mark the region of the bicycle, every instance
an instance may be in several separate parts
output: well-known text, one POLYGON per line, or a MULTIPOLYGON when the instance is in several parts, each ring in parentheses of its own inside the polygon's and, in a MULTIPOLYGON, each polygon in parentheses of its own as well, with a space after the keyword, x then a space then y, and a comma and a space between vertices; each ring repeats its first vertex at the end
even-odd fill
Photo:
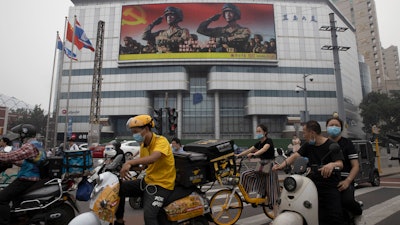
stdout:
MULTIPOLYGON (((261 206, 265 215, 271 219, 274 219, 275 217, 273 209, 273 205, 268 203, 269 201, 268 197, 264 197, 261 193, 249 193, 246 189, 243 183, 243 174, 247 172, 250 173, 255 171, 250 169, 247 165, 245 166, 249 169, 242 173, 241 172, 242 164, 245 157, 240 160, 240 161, 237 167, 236 174, 232 176, 223 178, 217 175, 217 179, 224 188, 218 191, 211 197, 210 201, 211 215, 213 220, 215 224, 222 225, 230 225, 236 223, 239 219, 243 210, 244 203, 250 204, 254 207, 261 206), (229 185, 233 187, 224 186, 229 185)), ((280 163, 278 162, 275 160, 276 163, 280 163)))

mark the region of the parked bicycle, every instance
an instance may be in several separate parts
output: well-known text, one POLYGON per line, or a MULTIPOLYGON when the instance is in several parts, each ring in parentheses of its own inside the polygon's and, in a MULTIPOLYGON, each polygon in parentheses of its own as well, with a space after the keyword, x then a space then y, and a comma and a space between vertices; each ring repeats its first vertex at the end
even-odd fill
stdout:
MULTIPOLYGON (((212 214, 212 218, 215 223, 219 225, 230 225, 236 223, 240 217, 244 207, 244 203, 250 204, 254 207, 261 206, 266 216, 272 219, 276 217, 273 210, 273 205, 269 203, 269 198, 261 193, 250 190, 248 185, 245 180, 248 175, 256 172, 252 169, 251 169, 245 164, 247 168, 246 171, 241 171, 243 165, 243 161, 247 158, 241 158, 237 166, 236 175, 222 178, 217 176, 217 179, 224 188, 216 192, 210 199, 210 205, 212 214)), ((275 160, 276 163, 281 163, 285 159, 282 157, 277 157, 275 160)))

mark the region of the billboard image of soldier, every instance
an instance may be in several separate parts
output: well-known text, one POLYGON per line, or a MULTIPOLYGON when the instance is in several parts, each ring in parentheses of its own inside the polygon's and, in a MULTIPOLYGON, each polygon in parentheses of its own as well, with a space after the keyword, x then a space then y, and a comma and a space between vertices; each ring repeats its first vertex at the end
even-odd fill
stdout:
POLYGON ((183 14, 182 10, 176 7, 168 6, 164 11, 163 15, 159 17, 147 26, 143 34, 143 40, 147 40, 149 44, 156 44, 157 52, 161 53, 172 52, 179 52, 179 46, 184 44, 190 37, 189 30, 185 28, 181 28, 178 24, 179 22, 183 21, 183 14), (169 27, 164 30, 160 30, 152 33, 152 29, 156 26, 162 23, 164 16, 169 27))
POLYGON ((252 61, 262 62, 277 59, 276 48, 276 40, 273 4, 232 3, 202 3, 179 3, 159 4, 125 5, 122 8, 119 63, 142 62, 179 62, 179 60, 216 60, 229 62, 232 58, 241 62, 252 61), (136 47, 133 51, 126 47, 126 37, 133 38, 136 47), (254 37, 259 41, 257 51, 254 50, 254 37), (272 47, 269 40, 273 40, 272 47))
POLYGON ((213 22, 219 20, 221 16, 221 14, 216 14, 208 19, 202 22, 199 26, 197 30, 198 33, 209 37, 213 37, 219 40, 221 47, 218 51, 229 52, 246 52, 246 47, 248 43, 251 33, 249 28, 243 27, 236 22, 241 19, 241 14, 240 9, 233 4, 227 3, 222 6, 222 15, 227 23, 227 25, 223 27, 219 27, 209 28, 209 25, 213 22))

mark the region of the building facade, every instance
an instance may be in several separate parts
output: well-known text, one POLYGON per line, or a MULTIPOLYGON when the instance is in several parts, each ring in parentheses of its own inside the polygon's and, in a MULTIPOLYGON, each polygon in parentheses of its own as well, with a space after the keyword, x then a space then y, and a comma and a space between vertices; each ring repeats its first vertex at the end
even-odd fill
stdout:
POLYGON ((356 36, 359 53, 363 55, 366 63, 369 67, 371 78, 372 91, 381 92, 386 92, 387 90, 385 79, 385 68, 383 58, 383 54, 381 46, 378 23, 377 20, 377 14, 374 0, 333 0, 344 16, 349 19, 356 29, 356 36))
MULTIPOLYGON (((124 126, 130 116, 146 113, 153 114, 155 109, 176 109, 176 127, 171 135, 187 139, 216 138, 253 138, 257 124, 263 123, 268 125, 270 137, 291 137, 297 127, 291 118, 299 118, 306 105, 311 119, 320 121, 324 128, 326 119, 338 110, 337 92, 332 51, 321 50, 322 45, 332 45, 331 33, 319 30, 321 26, 330 26, 329 14, 335 13, 336 26, 349 28, 346 32, 338 33, 338 45, 351 47, 347 52, 339 52, 346 117, 350 135, 356 137, 361 135, 361 122, 354 112, 362 99, 362 93, 355 30, 353 26, 329 0, 292 0, 282 1, 276 0, 210 1, 148 1, 144 0, 120 1, 99 1, 73 0, 74 6, 69 9, 69 18, 76 17, 95 47, 98 20, 105 22, 101 96, 101 116, 107 123, 102 128, 102 136, 117 137, 130 135, 124 126), (213 35, 206 36, 207 32, 198 28, 202 22, 217 14, 223 14, 223 10, 227 3, 233 3, 240 11, 240 17, 237 21, 242 27, 240 32, 242 36, 250 30, 247 47, 257 33, 262 36, 265 46, 276 41, 276 51, 262 52, 248 51, 242 46, 229 47, 219 53, 217 41, 213 35), (182 9, 182 20, 179 25, 187 28, 195 44, 189 48, 190 42, 184 43, 174 49, 156 38, 153 44, 151 39, 144 40, 145 32, 152 25, 153 32, 158 29, 153 21, 160 16, 165 17, 164 11, 170 6, 182 9), (129 40, 128 36, 133 37, 137 44, 148 49, 155 43, 159 48, 154 53, 142 54, 145 50, 138 52, 121 53, 129 40), (296 86, 300 86, 304 90, 296 91, 296 86)), ((58 139, 61 141, 66 130, 66 118, 69 118, 68 126, 80 139, 84 140, 90 127, 89 122, 94 59, 94 53, 84 48, 77 52, 78 61, 74 62, 64 58, 59 78, 60 84, 58 91, 58 139)), ((167 134, 170 126, 165 122, 164 130, 167 134)), ((225 26, 222 17, 216 23, 225 26)), ((214 26, 209 19, 209 27, 214 26)), ((160 26, 166 23, 164 19, 160 26)))
POLYGON ((385 73, 385 82, 386 92, 390 94, 393 91, 400 91, 400 77, 399 58, 398 47, 393 45, 389 47, 384 49, 383 50, 384 63, 385 73))

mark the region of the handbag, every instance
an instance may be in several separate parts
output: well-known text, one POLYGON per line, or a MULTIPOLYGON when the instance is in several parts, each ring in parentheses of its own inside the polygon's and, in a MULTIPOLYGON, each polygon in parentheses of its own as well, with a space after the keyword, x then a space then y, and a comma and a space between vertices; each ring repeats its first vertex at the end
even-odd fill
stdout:
POLYGON ((90 197, 92 192, 94 188, 94 187, 93 183, 91 183, 86 179, 88 178, 83 178, 79 184, 78 183, 78 188, 76 192, 76 199, 80 201, 86 201, 90 200, 90 197))
POLYGON ((272 166, 272 162, 268 160, 262 160, 258 161, 255 168, 255 172, 265 174, 269 174, 271 170, 272 166))

